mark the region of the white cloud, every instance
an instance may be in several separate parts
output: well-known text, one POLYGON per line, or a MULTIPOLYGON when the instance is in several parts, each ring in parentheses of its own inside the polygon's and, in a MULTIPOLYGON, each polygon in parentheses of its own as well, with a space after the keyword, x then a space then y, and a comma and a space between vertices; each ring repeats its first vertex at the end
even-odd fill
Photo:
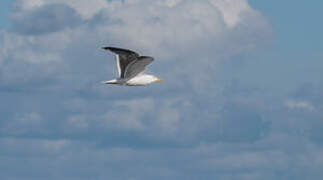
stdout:
MULTIPOLYGON (((85 0, 80 1, 74 0, 50 0, 46 1, 42 0, 21 0, 16 3, 27 4, 22 7, 29 8, 46 4, 61 3, 66 4, 74 9, 87 19, 91 18, 96 14, 103 12, 107 21, 96 27, 97 32, 92 32, 97 34, 102 38, 109 38, 110 43, 139 50, 145 50, 145 52, 161 57, 169 57, 173 58, 177 56, 188 52, 192 55, 196 49, 197 52, 207 48, 212 48, 220 51, 226 49, 218 49, 220 43, 224 45, 230 41, 229 36, 234 37, 230 29, 235 28, 238 24, 249 23, 258 24, 262 26, 267 22, 260 14, 249 6, 247 0, 212 0, 198 1, 188 0, 184 1, 174 0, 165 1, 131 0, 127 0, 122 3, 115 1, 110 2, 103 0, 98 0, 89 2, 85 0), (259 17, 259 19, 253 19, 258 22, 248 22, 248 16, 252 16, 259 17), (114 24, 106 23, 112 20, 119 22, 114 24), (197 45, 202 48, 197 50, 197 45)), ((242 42, 239 48, 245 47, 249 42, 242 42)))
POLYGON ((107 128, 114 128, 112 127, 124 129, 144 130, 144 122, 141 121, 144 119, 145 114, 150 114, 154 109, 154 103, 152 99, 146 98, 144 99, 138 99, 126 101, 119 101, 115 102, 114 106, 115 108, 111 110, 107 113, 105 117, 104 126, 107 128))
MULTIPOLYGON (((84 18, 89 19, 94 15, 103 9, 112 8, 109 6, 113 6, 118 3, 118 7, 122 9, 122 7, 120 7, 120 3, 116 1, 109 2, 105 0, 95 0, 90 3, 86 0, 19 0, 17 3, 24 9, 29 9, 34 7, 38 7, 43 5, 57 3, 61 3, 66 4, 75 9, 81 14, 84 18)), ((207 0, 204 2, 209 2, 214 5, 214 7, 220 11, 226 23, 231 27, 238 23, 240 19, 241 14, 247 12, 253 12, 254 10, 248 4, 247 0, 207 0)), ((171 8, 178 6, 180 4, 184 4, 188 1, 190 3, 194 1, 187 0, 189 1, 175 0, 167 0, 163 1, 159 0, 154 4, 161 6, 165 6, 171 8)), ((124 2, 124 6, 141 4, 143 8, 147 5, 151 4, 150 1, 144 0, 127 0, 124 2)), ((143 12, 147 12, 147 8, 143 12)))
MULTIPOLYGON (((61 115, 71 129, 89 129, 96 127, 93 123, 99 123, 104 127, 114 127, 120 130, 129 129, 140 132, 145 131, 155 135, 159 134, 175 136, 181 133, 190 136, 206 127, 209 122, 204 121, 195 127, 191 115, 194 108, 200 109, 187 100, 194 95, 204 99, 211 99, 217 97, 216 71, 220 62, 242 52, 248 51, 248 47, 261 43, 262 37, 268 35, 266 20, 256 11, 249 6, 247 1, 210 0, 200 1, 187 0, 159 1, 138 0, 134 1, 100 1, 96 2, 80 1, 43 0, 35 1, 20 0, 16 2, 17 7, 12 14, 23 15, 28 11, 32 11, 54 3, 62 3, 73 8, 81 14, 83 8, 90 6, 83 16, 87 19, 74 26, 38 34, 27 34, 3 31, 0 35, 0 43, 3 47, 0 52, 1 61, 0 71, 3 75, 0 79, 5 84, 21 88, 21 84, 36 89, 44 89, 51 92, 64 92, 68 94, 84 94, 101 98, 109 98, 114 99, 102 104, 109 107, 94 114, 89 111, 90 107, 97 105, 82 101, 69 101, 64 104, 64 111, 71 112, 61 115), (104 86, 98 83, 106 78, 107 74, 114 69, 113 55, 101 50, 99 46, 119 46, 136 50, 146 55, 153 55, 157 61, 151 65, 165 81, 155 89, 138 89, 130 93, 128 89, 104 86), (264 36, 255 36, 253 31, 264 36), (125 96, 130 100, 120 101, 125 96), (156 119, 152 122, 147 122, 146 119, 156 119), (159 93, 165 96, 158 97, 159 93), (184 117, 189 120, 183 121, 184 117), (184 126, 189 124, 189 128, 184 126)), ((47 11, 36 11, 45 14, 47 11)), ((64 11, 71 10, 65 7, 64 11)))
POLYGON ((26 134, 33 133, 38 132, 36 133, 44 132, 43 126, 45 125, 44 119, 41 115, 40 113, 32 112, 21 114, 21 112, 17 112, 15 116, 11 119, 4 119, 3 121, 3 125, 0 129, 0 132, 4 132, 9 135, 14 135, 18 136, 26 134))
MULTIPOLYGON (((222 9, 212 5, 210 1, 183 1, 173 6, 175 7, 162 6, 158 3, 152 3, 145 0, 134 1, 126 1, 122 6, 116 9, 106 9, 105 16, 112 19, 120 20, 122 24, 108 24, 99 28, 102 31, 109 32, 109 34, 121 41, 122 45, 137 49, 145 49, 146 52, 154 54, 161 57, 171 56, 173 59, 177 55, 186 53, 193 54, 196 47, 201 46, 200 50, 214 43, 224 41, 220 39, 225 36, 225 33, 229 32, 225 24, 226 21, 230 21, 222 16, 222 12, 226 12, 226 10, 223 6, 222 9), (144 11, 140 10, 142 7, 146 7, 144 11)), ((256 13, 249 8, 249 11, 245 10, 245 13, 256 13)), ((237 24, 242 22, 240 21, 238 19, 234 22, 237 24)), ((232 14, 232 17, 237 17, 238 15, 232 14)), ((212 48, 216 48, 215 44, 212 48)))
POLYGON ((182 2, 182 0, 158 0, 158 2, 161 6, 162 5, 169 7, 173 7, 182 2))
POLYGON ((179 127, 180 116, 180 112, 174 108, 170 108, 173 106, 169 105, 169 106, 166 105, 163 110, 162 110, 160 115, 158 119, 159 123, 158 122, 159 126, 164 130, 162 131, 168 132, 164 134, 166 134, 170 133, 171 134, 177 131, 179 127))
POLYGON ((26 0, 17 0, 15 4, 17 6, 20 8, 24 9, 28 9, 36 7, 40 7, 40 6, 44 5, 45 1, 43 0, 28 0, 30 1, 26 0))
POLYGON ((66 129, 66 131, 70 131, 74 129, 87 129, 89 125, 89 121, 86 118, 86 117, 79 115, 75 115, 77 116, 72 116, 68 118, 67 122, 71 129, 66 129))
POLYGON ((210 0, 211 3, 217 8, 218 8, 223 16, 224 20, 229 27, 232 27, 242 21, 241 16, 242 18, 243 13, 256 13, 256 11, 252 9, 249 5, 247 0, 210 0))
POLYGON ((323 164, 322 159, 322 149, 316 146, 312 146, 306 141, 297 137, 288 137, 298 143, 292 143, 285 141, 277 147, 270 147, 267 140, 256 143, 233 144, 229 143, 201 144, 194 147, 171 148, 163 149, 158 148, 152 149, 148 149, 125 147, 116 147, 104 148, 95 146, 93 143, 85 141, 82 142, 70 140, 49 140, 5 138, 0 139, 1 152, 6 153, 3 159, 8 161, 1 161, 0 165, 6 167, 15 168, 15 171, 4 171, 0 177, 16 177, 20 180, 18 170, 22 168, 32 172, 23 175, 31 178, 37 176, 39 172, 43 172, 47 178, 69 179, 73 178, 78 179, 87 179, 91 178, 102 179, 155 179, 159 180, 164 179, 187 179, 194 178, 213 179, 216 177, 221 180, 226 180, 243 179, 247 180, 254 179, 262 179, 266 180, 279 179, 283 176, 294 177, 301 179, 307 178, 314 179, 323 175, 321 168, 323 164), (25 160, 27 164, 31 164, 34 166, 26 166, 26 164, 20 164, 21 160, 25 160), (298 149, 295 151, 291 151, 287 149, 298 149), (156 178, 156 174, 160 175, 156 178), (76 169, 79 171, 72 171, 76 169))
MULTIPOLYGON (((322 176, 322 158, 317 158, 314 165, 307 160, 322 156, 322 151, 317 145, 313 147, 307 138, 313 124, 307 120, 307 116, 295 118, 286 112, 283 104, 266 99, 262 93, 255 95, 246 89, 235 86, 222 90, 216 79, 216 73, 221 62, 258 46, 269 34, 267 30, 270 26, 262 15, 250 6, 247 0, 155 0, 98 1, 54 0, 17 0, 13 14, 24 16, 27 11, 33 11, 46 5, 62 3, 76 10, 83 19, 81 23, 54 31, 28 34, 4 31, 0 31, 0 87, 5 92, 0 94, 2 102, 0 112, 7 120, 0 120, 0 132, 2 137, 11 136, 16 138, 0 138, 0 153, 5 153, 5 160, 0 162, 0 167, 29 171, 21 179, 39 175, 31 170, 36 167, 38 172, 45 173, 44 177, 54 173, 55 179, 90 179, 154 179, 157 173, 164 175, 159 179, 209 179, 217 176, 221 179, 277 179, 283 172, 289 177, 308 177, 308 170, 322 176), (119 46, 136 50, 147 55, 152 55, 157 59, 150 67, 165 80, 162 84, 136 88, 105 86, 98 83, 112 74, 115 67, 114 56, 99 49, 106 45, 119 46), (28 166, 20 163, 23 158, 34 166, 28 166), (75 174, 71 168, 79 170, 75 174), (12 92, 19 89, 19 93, 12 92), (285 133, 280 136, 276 133, 285 133)), ((308 112, 319 120, 315 122, 320 126, 319 102, 309 101, 286 101, 285 106, 290 109, 306 109, 317 113, 308 112)), ((0 174, 0 179, 12 179, 21 173, 4 171, 7 175, 0 174)), ((321 137, 321 128, 316 128, 319 142, 321 137)))
POLYGON ((304 109, 310 111, 314 111, 316 109, 315 106, 308 102, 304 101, 297 101, 289 100, 285 102, 285 104, 288 108, 292 110, 299 109, 304 109))
POLYGON ((108 7, 108 1, 104 0, 91 0, 91 3, 87 0, 16 0, 16 5, 25 10, 31 9, 36 7, 40 7, 44 5, 57 4, 65 4, 73 8, 85 19, 89 19, 91 18, 97 13, 101 10, 108 7))
POLYGON ((32 154, 53 154, 61 152, 72 143, 71 141, 62 139, 60 140, 48 140, 30 139, 10 138, 1 138, 0 141, 0 147, 6 147, 6 150, 13 151, 18 151, 23 153, 32 154))

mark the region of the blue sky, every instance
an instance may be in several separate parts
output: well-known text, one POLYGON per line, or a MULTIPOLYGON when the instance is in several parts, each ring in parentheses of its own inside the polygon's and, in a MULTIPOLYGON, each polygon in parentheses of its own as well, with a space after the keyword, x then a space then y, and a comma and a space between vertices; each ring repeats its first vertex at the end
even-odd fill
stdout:
POLYGON ((3 27, 8 27, 9 25, 10 20, 9 20, 8 16, 12 6, 12 1, 10 0, 4 0, 6 1, 2 1, 1 4, 0 11, 1 9, 0 19, 1 23, 0 25, 3 29, 3 27))
POLYGON ((318 22, 322 14, 320 8, 322 1, 315 1, 311 3, 305 3, 301 1, 288 1, 280 2, 278 6, 277 1, 269 1, 263 2, 253 0, 249 3, 259 10, 269 19, 274 31, 273 37, 267 48, 255 57, 251 57, 255 60, 249 62, 244 68, 244 72, 241 72, 247 77, 244 79, 258 83, 279 93, 287 93, 301 84, 309 82, 314 83, 320 83, 320 77, 322 77, 322 72, 321 70, 323 66, 321 49, 323 45, 323 37, 319 35, 323 28, 323 24, 318 22), (249 71, 253 71, 259 75, 253 76, 249 71), (288 71, 286 71, 286 67, 290 67, 288 71), (271 72, 275 69, 275 73, 271 72))
POLYGON ((323 155, 323 119, 322 48, 323 39, 321 35, 323 25, 320 21, 322 2, 234 0, 158 0, 118 1, 93 0, 90 5, 86 0, 17 0, 13 1, 1 1, 0 32, 0 142, 0 179, 106 179, 125 180, 132 179, 212 179, 227 180, 244 179, 249 180, 296 179, 322 179, 323 155), (114 55, 99 48, 108 45, 133 49, 144 55, 155 56, 155 61, 149 67, 148 71, 164 79, 163 83, 138 88, 101 85, 101 81, 113 79, 116 74, 114 55))

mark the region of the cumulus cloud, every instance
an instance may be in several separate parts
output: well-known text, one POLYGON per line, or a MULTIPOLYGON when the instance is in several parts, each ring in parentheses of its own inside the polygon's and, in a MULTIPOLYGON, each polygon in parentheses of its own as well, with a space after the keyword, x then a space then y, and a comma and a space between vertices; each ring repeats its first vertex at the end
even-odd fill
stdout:
MULTIPOLYGON (((150 55, 154 55, 157 60, 154 67, 155 71, 161 74, 170 85, 178 89, 183 88, 187 85, 199 93, 208 94, 209 88, 216 88, 204 82, 216 81, 213 72, 217 71, 218 63, 236 54, 248 51, 256 46, 266 37, 271 34, 266 19, 258 12, 250 7, 247 1, 224 1, 220 0, 204 1, 158 1, 154 2, 142 0, 138 1, 99 1, 90 6, 92 15, 82 20, 78 17, 86 6, 85 2, 51 0, 51 1, 34 0, 30 1, 20 0, 15 3, 16 7, 12 13, 14 28, 27 34, 17 34, 10 32, 1 32, 3 48, 1 55, 1 62, 6 62, 1 69, 5 75, 3 81, 14 82, 23 76, 23 82, 30 84, 38 78, 38 82, 45 81, 63 81, 64 86, 75 84, 71 88, 83 88, 89 81, 100 81, 106 69, 101 67, 114 66, 112 61, 96 61, 96 59, 103 59, 103 54, 99 52, 98 48, 103 45, 112 45, 126 47, 150 55), (17 64, 21 64, 23 61, 28 66, 39 67, 38 73, 39 77, 35 78, 32 69, 27 68, 17 73, 12 73, 17 64), (74 82, 74 78, 79 78, 76 71, 81 72, 86 77, 74 82), (173 76, 178 77, 182 81, 174 80, 173 76), (79 64, 83 64, 78 69, 74 68, 79 64), (35 35, 48 33, 39 37, 35 35), (140 10, 145 6, 145 11, 140 10), (161 69, 168 69, 168 72, 161 69)), ((105 92, 96 86, 93 91, 105 92)))
POLYGON ((64 29, 64 28, 76 26, 77 24, 81 23, 81 19, 75 10, 65 5, 60 4, 54 5, 48 5, 35 8, 28 9, 24 12, 20 12, 12 14, 12 18, 14 22, 13 26, 13 30, 24 34, 31 35, 35 35, 56 32, 64 29))
POLYGON ((56 0, 17 0, 11 16, 13 23, 12 29, 0 31, 0 114, 0 153, 6 155, 5 161, 0 161, 0 165, 22 170, 22 175, 8 171, 0 175, 4 179, 20 179, 24 177, 48 179, 87 179, 91 178, 104 179, 156 179, 156 174, 161 174, 159 179, 237 179, 276 179, 280 177, 316 177, 307 174, 303 167, 311 167, 310 174, 322 175, 320 168, 322 161, 313 157, 322 155, 322 151, 318 143, 321 138, 319 129, 322 104, 322 94, 311 89, 301 89, 290 97, 291 101, 267 96, 263 89, 237 82, 221 82, 217 76, 229 75, 219 68, 224 61, 232 62, 234 57, 254 50, 271 37, 271 27, 265 17, 245 0, 158 0, 154 1, 142 0, 111 1, 99 0, 92 1, 56 0), (165 80, 162 84, 136 88, 105 86, 98 82, 113 78, 115 66, 114 56, 99 49, 105 45, 118 46, 132 49, 144 54, 154 56, 156 60, 149 68, 165 80), (36 165, 24 169, 16 156, 20 155, 30 164, 36 165), (315 164, 306 164, 307 159, 315 159, 315 164), (307 118, 314 119, 314 123, 308 123, 307 118), (38 175, 32 167, 37 168, 38 175))
MULTIPOLYGON (((234 137, 246 141, 259 138, 263 120, 255 113, 237 113, 237 117, 232 117, 223 113, 221 109, 225 105, 215 102, 222 90, 217 89, 216 79, 217 67, 222 61, 240 53, 247 52, 260 44, 262 40, 270 35, 270 27, 264 17, 257 11, 250 7, 247 1, 226 1, 220 0, 198 1, 156 1, 152 2, 147 0, 129 1, 96 1, 89 5, 87 1, 33 0, 18 0, 12 13, 13 31, 1 31, 1 43, 4 48, 0 51, 1 65, 0 69, 2 89, 14 89, 18 90, 27 89, 34 93, 35 98, 44 98, 50 100, 44 95, 36 95, 40 93, 50 94, 52 103, 64 106, 50 111, 45 107, 39 112, 47 126, 57 122, 57 127, 63 127, 66 122, 68 126, 51 133, 53 134, 66 133, 70 132, 81 133, 96 131, 101 135, 107 130, 116 128, 123 132, 131 131, 143 138, 147 134, 162 141, 168 138, 173 138, 175 142, 179 141, 183 143, 197 143, 199 136, 214 141, 220 139, 221 134, 212 132, 217 125, 216 121, 222 118, 232 120, 227 122, 223 121, 224 130, 239 122, 238 115, 245 116, 248 127, 256 122, 254 135, 243 137, 244 131, 226 131, 221 136, 227 136, 233 133, 238 133, 234 137), (98 83, 109 75, 112 79, 115 64, 112 60, 113 56, 104 52, 100 52, 99 47, 105 45, 112 45, 130 48, 148 55, 153 55, 158 60, 150 67, 165 80, 165 85, 148 87, 148 89, 139 88, 130 92, 129 89, 117 87, 104 87, 98 83), (60 114, 53 117, 42 115, 47 112, 60 114), (95 100, 89 104, 91 99, 100 99, 109 98, 106 102, 95 100), (82 97, 82 101, 73 101, 76 95, 82 97), (61 93, 66 94, 67 101, 59 97, 61 93), (91 106, 103 106, 95 110, 91 106), (207 138, 207 134, 217 137, 207 138)), ((32 107, 28 112, 37 110, 32 107)), ((231 113, 232 107, 228 106, 230 110, 227 114, 231 113)), ((148 137, 147 142, 153 140, 148 137)))
POLYGON ((22 10, 26 10, 54 4, 65 4, 76 10, 79 14, 81 14, 84 19, 89 19, 99 11, 105 8, 107 8, 108 4, 108 2, 104 0, 95 0, 91 2, 93 3, 88 3, 88 1, 84 0, 70 0, 66 1, 62 0, 17 0, 15 4, 18 8, 22 10))

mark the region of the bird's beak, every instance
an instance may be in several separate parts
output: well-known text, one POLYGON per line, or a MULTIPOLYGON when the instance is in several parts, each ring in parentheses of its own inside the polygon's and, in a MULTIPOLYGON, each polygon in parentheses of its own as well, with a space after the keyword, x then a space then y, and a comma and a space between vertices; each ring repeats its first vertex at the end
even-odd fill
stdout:
POLYGON ((158 78, 157 79, 156 81, 158 82, 162 82, 162 79, 158 78))

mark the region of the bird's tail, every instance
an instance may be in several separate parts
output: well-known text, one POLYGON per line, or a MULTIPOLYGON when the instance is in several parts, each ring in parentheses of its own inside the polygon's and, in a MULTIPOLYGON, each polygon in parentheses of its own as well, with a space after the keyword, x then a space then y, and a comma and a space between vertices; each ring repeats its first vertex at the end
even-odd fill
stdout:
POLYGON ((113 79, 115 80, 105 81, 100 82, 103 84, 119 84, 117 80, 113 79))

